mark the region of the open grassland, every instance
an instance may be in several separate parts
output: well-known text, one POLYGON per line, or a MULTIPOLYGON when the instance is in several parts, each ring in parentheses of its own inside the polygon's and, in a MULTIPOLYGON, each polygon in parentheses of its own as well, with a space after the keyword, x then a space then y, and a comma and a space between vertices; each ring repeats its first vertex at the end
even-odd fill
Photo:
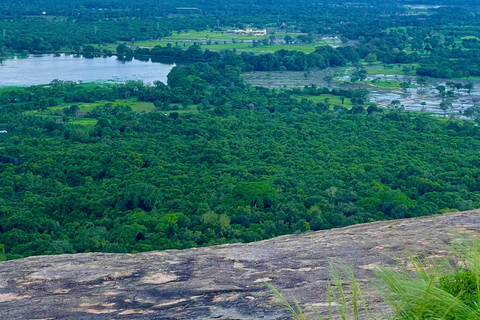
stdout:
POLYGON ((183 107, 181 104, 177 103, 175 104, 171 104, 177 107, 179 108, 176 110, 171 110, 163 111, 166 113, 176 112, 181 114, 182 113, 199 113, 197 105, 190 105, 186 107, 183 107))
POLYGON ((78 125, 87 126, 93 126, 97 123, 98 119, 92 118, 82 118, 78 117, 80 118, 76 118, 69 120, 69 123, 78 125))
POLYGON ((350 100, 351 99, 346 98, 344 99, 344 103, 342 105, 341 97, 329 94, 323 94, 318 96, 312 95, 292 95, 291 97, 296 99, 299 101, 303 98, 310 100, 316 104, 316 103, 323 102, 328 102, 330 105, 330 107, 332 110, 335 105, 341 105, 349 109, 353 106, 353 105, 350 100))
POLYGON ((302 43, 266 45, 262 43, 258 46, 253 47, 253 41, 257 41, 262 42, 264 39, 270 41, 270 37, 274 36, 276 40, 283 40, 287 35, 294 39, 301 35, 308 35, 304 33, 273 33, 262 36, 245 36, 217 31, 187 31, 157 40, 137 41, 134 45, 142 47, 166 46, 168 44, 181 47, 186 49, 195 43, 201 43, 203 48, 215 51, 226 50, 230 50, 234 49, 238 51, 261 53, 275 52, 283 49, 288 50, 295 50, 307 53, 313 52, 316 46, 331 45, 338 45, 338 43, 331 41, 317 41, 313 43, 302 43))
MULTIPOLYGON (((139 101, 135 98, 125 99, 121 99, 110 101, 104 100, 91 103, 79 102, 64 102, 62 98, 54 97, 48 97, 47 99, 53 99, 58 104, 45 109, 31 110, 23 112, 27 115, 49 118, 57 122, 63 122, 65 116, 64 109, 68 109, 74 105, 78 106, 78 111, 74 117, 68 117, 67 123, 72 124, 91 126, 95 125, 98 119, 85 117, 87 114, 96 108, 101 108, 107 104, 111 104, 114 106, 121 106, 130 107, 134 113, 148 113, 157 109, 152 102, 144 101, 139 101)), ((162 110, 161 112, 168 114, 172 112, 183 113, 198 113, 197 105, 182 106, 180 103, 173 103, 168 110, 162 110)), ((78 85, 87 90, 92 90, 101 84, 93 82, 89 83, 83 83, 78 85)), ((5 92, 17 90, 23 90, 23 87, 2 87, 0 90, 0 95, 5 92)), ((110 84, 102 84, 107 86, 110 84)))
POLYGON ((12 91, 17 90, 21 87, 0 87, 0 95, 5 92, 9 92, 12 91))
POLYGON ((108 103, 110 103, 114 105, 129 106, 133 109, 131 110, 138 113, 145 112, 150 112, 155 110, 155 106, 150 102, 137 101, 133 99, 129 99, 125 100, 121 100, 109 101, 98 101, 94 103, 74 103, 76 102, 68 103, 61 103, 58 105, 53 107, 49 107, 45 112, 50 112, 61 111, 63 108, 67 108, 73 105, 77 105, 79 108, 79 112, 83 112, 85 113, 91 111, 97 107, 101 107, 108 103))
MULTIPOLYGON (((304 44, 290 44, 268 45, 260 45, 255 48, 251 42, 238 42, 234 43, 230 42, 225 43, 221 42, 217 43, 213 42, 209 44, 207 43, 202 43, 202 49, 208 49, 213 51, 228 50, 234 50, 241 52, 268 53, 275 52, 281 50, 294 50, 301 51, 305 53, 310 53, 314 51, 316 46, 326 45, 329 43, 323 42, 318 42, 314 44, 316 45, 303 43, 304 44)), ((162 40, 139 42, 134 45, 145 47, 166 46, 169 42, 163 39, 162 40)), ((178 44, 181 48, 186 49, 195 43, 192 41, 190 42, 184 42, 178 44)))
POLYGON ((306 53, 310 53, 315 51, 315 47, 311 44, 293 44, 271 45, 261 45, 257 47, 253 47, 252 43, 229 43, 225 44, 206 44, 202 45, 203 48, 208 49, 213 51, 226 50, 230 50, 234 49, 240 52, 252 52, 260 54, 261 53, 272 53, 281 50, 293 50, 300 51, 306 53))
POLYGON ((164 38, 170 41, 198 40, 202 39, 203 40, 207 39, 214 40, 230 40, 234 39, 239 40, 258 40, 269 39, 270 36, 274 35, 278 39, 282 39, 286 36, 289 36, 293 38, 297 37, 300 35, 308 35, 305 33, 286 33, 282 32, 274 33, 267 34, 266 36, 260 36, 242 35, 231 33, 227 33, 224 31, 189 31, 187 32, 175 33, 168 37, 164 38))
MULTIPOLYGON (((68 108, 73 105, 76 105, 80 108, 75 117, 68 117, 68 123, 71 124, 87 126, 93 126, 97 123, 98 119, 94 118, 86 118, 85 115, 96 108, 104 106, 106 104, 110 103, 114 105, 129 106, 133 112, 140 113, 144 112, 148 113, 153 111, 157 108, 150 102, 137 101, 133 99, 127 99, 129 100, 100 101, 93 103, 63 103, 54 107, 50 107, 45 110, 26 111, 25 114, 50 118, 57 122, 62 122, 64 118, 63 108, 68 108)), ((197 105, 192 105, 185 107, 178 103, 170 105, 173 107, 169 110, 163 110, 164 114, 169 114, 173 112, 181 113, 198 113, 197 105)))
POLYGON ((270 36, 273 35, 278 39, 282 39, 287 35, 293 38, 297 37, 300 35, 308 35, 305 33, 287 33, 281 32, 269 34, 265 36, 240 35, 232 33, 227 33, 224 31, 190 31, 186 32, 176 33, 172 34, 172 36, 163 38, 170 41, 199 40, 204 40, 208 39, 212 40, 230 40, 235 39, 239 41, 242 40, 258 40, 269 39, 270 36))

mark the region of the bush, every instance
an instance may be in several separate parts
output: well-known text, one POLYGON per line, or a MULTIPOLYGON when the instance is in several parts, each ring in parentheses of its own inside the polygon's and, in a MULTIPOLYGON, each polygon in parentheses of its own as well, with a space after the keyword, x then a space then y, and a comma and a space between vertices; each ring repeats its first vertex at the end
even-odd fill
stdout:
POLYGON ((477 278, 472 270, 465 271, 464 269, 459 269, 453 274, 444 276, 439 279, 439 288, 452 295, 459 299, 468 306, 475 309, 478 299, 478 295, 477 278))

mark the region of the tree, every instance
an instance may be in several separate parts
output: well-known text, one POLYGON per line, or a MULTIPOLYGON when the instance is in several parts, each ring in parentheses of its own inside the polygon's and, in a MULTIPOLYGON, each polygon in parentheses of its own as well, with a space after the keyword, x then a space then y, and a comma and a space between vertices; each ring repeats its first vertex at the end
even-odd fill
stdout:
POLYGON ((370 53, 364 58, 365 62, 371 65, 375 63, 376 61, 377 63, 377 55, 370 53))
POLYGON ((270 35, 269 39, 270 41, 270 45, 274 45, 276 40, 276 39, 275 35, 270 35))
POLYGON ((436 88, 436 90, 438 90, 440 94, 442 94, 446 91, 446 87, 442 85, 438 85, 436 88))
POLYGON ((455 85, 454 85, 457 90, 460 91, 463 87, 462 83, 455 83, 455 85))
POLYGON ((117 53, 117 54, 122 55, 125 53, 126 53, 126 49, 128 49, 128 48, 125 43, 121 43, 123 44, 119 44, 116 49, 117 53))
POLYGON ((155 107, 155 108, 160 109, 162 109, 164 106, 163 102, 159 101, 160 100, 155 100, 153 103, 155 107))
POLYGON ((399 100, 393 100, 389 105, 390 108, 396 109, 400 108, 401 104, 401 101, 399 100))
POLYGON ((331 83, 334 79, 334 77, 330 75, 328 75, 324 77, 323 80, 327 82, 327 83, 329 87, 331 83))
POLYGON ((439 106, 440 109, 443 110, 444 114, 444 117, 446 117, 446 114, 448 110, 452 107, 452 103, 445 100, 441 102, 439 106))
POLYGON ((417 83, 422 87, 423 87, 427 86, 430 81, 430 78, 428 77, 420 77, 417 79, 417 83))
POLYGON ((370 91, 366 89, 362 88, 354 91, 352 96, 351 101, 353 104, 363 104, 367 102, 370 91))
POLYGON ((363 81, 367 78, 368 74, 366 70, 364 69, 359 69, 353 73, 351 77, 351 82, 362 81, 363 81))
POLYGON ((410 83, 406 82, 402 82, 401 84, 400 82, 400 87, 402 88, 405 93, 407 93, 407 89, 410 87, 410 83))
POLYGON ((474 83, 470 82, 466 84, 462 87, 467 90, 468 90, 469 95, 470 94, 472 89, 474 88, 474 83))
POLYGON ((71 106, 70 106, 69 110, 69 114, 74 117, 75 117, 77 113, 80 109, 78 105, 73 105, 71 106))
POLYGON ((402 68, 402 72, 407 75, 410 75, 412 72, 414 68, 409 66, 403 66, 402 68))
POLYGON ((268 208, 272 207, 277 201, 276 191, 273 187, 266 183, 262 182, 243 182, 236 185, 232 192, 233 199, 244 205, 248 205, 253 208, 254 207, 261 209, 268 208))
POLYGON ((426 107, 427 103, 424 101, 423 101, 420 103, 422 107, 421 106, 421 111, 424 112, 426 111, 426 107))
POLYGON ((371 105, 367 108, 367 114, 370 115, 377 112, 379 112, 382 110, 375 104, 371 105))
POLYGON ((284 37, 284 39, 285 43, 290 44, 292 43, 293 38, 291 36, 287 35, 284 37))
POLYGON ((478 123, 479 121, 480 123, 480 103, 475 103, 474 105, 468 108, 464 111, 464 116, 473 120, 478 123))
POLYGON ((48 101, 48 106, 53 107, 51 106, 56 106, 58 104, 56 100, 52 98, 51 97, 48 101))
POLYGON ((455 87, 455 82, 449 81, 447 81, 446 84, 447 87, 451 89, 454 89, 455 87))

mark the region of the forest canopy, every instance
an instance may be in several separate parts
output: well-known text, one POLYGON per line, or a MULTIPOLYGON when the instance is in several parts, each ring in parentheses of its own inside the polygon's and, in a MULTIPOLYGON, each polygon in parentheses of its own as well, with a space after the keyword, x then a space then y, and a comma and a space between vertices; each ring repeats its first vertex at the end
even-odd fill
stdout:
MULTIPOLYGON (((135 81, 122 85, 85 86, 59 82, 49 85, 4 92, 1 96, 0 125, 9 132, 0 136, 1 160, 0 189, 0 243, 4 244, 7 259, 33 255, 97 251, 114 252, 133 252, 254 241, 288 233, 325 229, 363 222, 428 215, 447 211, 472 209, 479 206, 479 170, 480 130, 473 123, 456 120, 441 121, 422 114, 380 109, 362 104, 350 110, 339 106, 332 109, 323 103, 314 104, 305 99, 290 99, 291 92, 245 86, 230 72, 233 81, 222 81, 206 71, 210 66, 200 63, 186 68, 175 68, 170 75, 170 86, 158 83, 154 86, 135 81), (49 98, 62 97, 73 103, 85 97, 114 99, 134 95, 147 100, 162 100, 157 111, 137 114, 128 108, 108 103, 92 110, 86 116, 97 120, 92 127, 69 123, 75 108, 60 123, 45 117, 24 114, 25 110, 37 110, 49 98), (164 112, 160 108, 176 99, 183 100, 185 92, 198 102, 199 113, 164 112)), ((296 93, 301 94, 331 91, 309 87, 296 93)), ((356 96, 356 91, 330 92, 334 94, 356 96)))
MULTIPOLYGON (((33 255, 85 252, 137 252, 256 241, 290 233, 308 232, 367 222, 421 216, 480 207, 480 128, 472 122, 454 119, 437 119, 425 114, 380 108, 369 101, 369 90, 361 86, 326 88, 314 86, 272 89, 250 86, 243 81, 242 73, 257 71, 298 71, 309 77, 308 70, 354 69, 358 79, 366 79, 365 65, 382 66, 381 73, 395 63, 418 75, 441 78, 469 78, 480 75, 480 26, 478 3, 462 1, 422 1, 427 8, 418 10, 404 5, 404 1, 375 1, 353 4, 336 1, 251 1, 248 7, 239 1, 126 1, 79 0, 61 1, 32 0, 0 2, 0 57, 41 53, 82 55, 86 59, 116 55, 119 60, 146 59, 180 62, 168 75, 168 82, 80 83, 58 79, 40 86, 0 88, 0 260, 21 258, 33 255), (225 36, 228 30, 252 26, 270 31, 268 38, 253 41, 247 51, 236 50, 237 39, 224 40, 224 49, 214 49, 209 35, 225 36), (190 32, 203 32, 201 41, 161 41, 190 32), (150 113, 134 109, 131 102, 148 104, 150 113), (324 44, 320 39, 337 37, 337 45, 324 44), (276 46, 282 49, 266 52, 262 49, 276 46), (447 2, 451 7, 427 5, 447 2), (154 45, 137 45, 140 40, 154 45), (195 7, 186 11, 178 6, 195 7), (278 40, 274 34, 286 34, 278 40)), ((473 90, 459 83, 457 90, 473 90)), ((405 92, 412 83, 403 83, 405 92)))

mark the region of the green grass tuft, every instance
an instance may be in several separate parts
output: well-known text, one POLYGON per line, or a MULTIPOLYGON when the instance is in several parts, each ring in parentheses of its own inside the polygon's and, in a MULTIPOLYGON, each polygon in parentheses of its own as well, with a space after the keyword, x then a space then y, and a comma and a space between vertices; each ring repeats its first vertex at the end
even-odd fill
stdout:
MULTIPOLYGON (((447 259, 436 261, 429 259, 422 260, 408 252, 408 265, 400 265, 400 268, 380 267, 374 272, 377 278, 376 285, 384 300, 392 309, 390 320, 469 320, 480 319, 480 243, 478 239, 472 240, 458 238, 453 247, 451 260, 456 262, 452 265, 447 259)), ((375 319, 369 312, 357 281, 352 270, 344 266, 335 268, 331 263, 330 268, 331 281, 327 284, 328 320, 338 319, 347 320, 375 319)), ((304 314, 298 302, 295 298, 293 307, 275 287, 268 283, 267 286, 285 307, 291 312, 293 319, 298 320, 310 320, 314 319, 304 314)), ((315 319, 325 319, 322 315, 318 314, 315 319)))
POLYGON ((369 313, 366 303, 361 292, 361 290, 352 270, 346 266, 335 266, 330 263, 330 274, 331 280, 327 285, 328 319, 318 312, 313 318, 305 314, 300 306, 299 302, 294 298, 294 307, 288 301, 273 285, 266 283, 267 286, 278 299, 282 305, 290 311, 294 320, 310 320, 317 319, 322 320, 326 319, 331 320, 335 319, 348 320, 374 319, 369 313), (344 285, 345 279, 348 284, 348 287, 344 285), (364 317, 360 317, 362 314, 364 317))

